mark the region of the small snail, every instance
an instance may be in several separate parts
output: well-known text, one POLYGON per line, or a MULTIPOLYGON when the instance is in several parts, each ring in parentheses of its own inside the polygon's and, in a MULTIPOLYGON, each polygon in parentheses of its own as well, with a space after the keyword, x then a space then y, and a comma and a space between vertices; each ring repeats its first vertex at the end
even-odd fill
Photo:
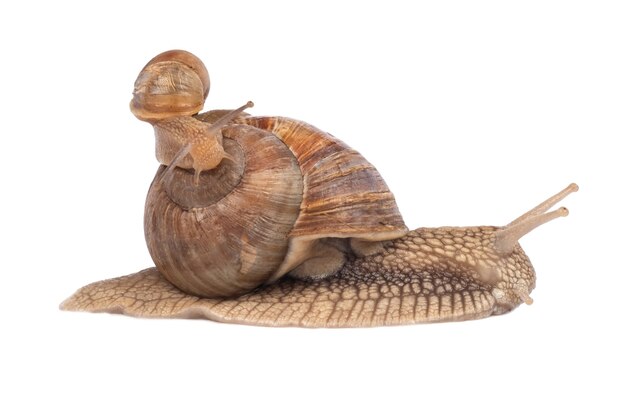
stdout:
POLYGON ((524 302, 530 304, 535 281, 535 271, 517 240, 540 224, 568 214, 567 209, 548 210, 579 187, 571 185, 504 227, 454 227, 406 229, 394 198, 377 170, 353 149, 331 135, 305 123, 283 117, 255 117, 243 112, 254 105, 250 101, 236 110, 201 111, 209 90, 209 74, 200 60, 186 51, 168 51, 152 59, 138 75, 130 108, 135 116, 154 125, 157 159, 161 163, 147 196, 144 225, 147 245, 156 267, 118 278, 97 282, 82 288, 60 306, 64 310, 105 311, 144 317, 200 317, 218 321, 271 326, 352 327, 474 319, 507 312, 524 302))

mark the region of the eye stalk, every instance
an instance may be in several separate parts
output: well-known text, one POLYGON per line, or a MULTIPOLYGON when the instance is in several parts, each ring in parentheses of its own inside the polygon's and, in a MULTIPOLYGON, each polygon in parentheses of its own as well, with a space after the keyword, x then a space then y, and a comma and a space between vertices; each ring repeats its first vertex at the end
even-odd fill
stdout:
POLYGON ((561 207, 555 210, 548 212, 549 209, 572 193, 578 191, 579 188, 577 184, 573 183, 561 191, 527 212, 496 232, 496 248, 497 252, 503 255, 512 252, 520 238, 539 226, 556 218, 567 216, 569 212, 565 207, 561 207))

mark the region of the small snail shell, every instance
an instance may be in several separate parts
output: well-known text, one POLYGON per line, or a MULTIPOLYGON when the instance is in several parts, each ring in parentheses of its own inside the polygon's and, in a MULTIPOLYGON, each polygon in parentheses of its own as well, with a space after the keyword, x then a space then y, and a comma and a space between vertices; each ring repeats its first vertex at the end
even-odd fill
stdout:
POLYGON ((149 61, 140 73, 135 83, 132 100, 130 104, 131 110, 135 116, 141 120, 148 121, 160 120, 170 117, 185 115, 189 116, 198 113, 202 108, 210 88, 210 82, 208 72, 199 58, 189 52, 178 50, 172 50, 160 54, 149 61))
POLYGON ((208 91, 208 73, 196 57, 183 51, 170 51, 157 56, 140 72, 130 108, 136 116, 154 125, 159 168, 147 196, 144 226, 147 244, 156 267, 127 276, 85 286, 61 305, 62 309, 118 312, 141 317, 204 317, 218 321, 278 326, 335 327, 369 326, 474 319, 507 312, 523 303, 531 304, 530 293, 535 286, 535 270, 517 240, 536 227, 569 212, 564 208, 547 210, 578 188, 574 183, 505 226, 422 228, 407 232, 392 195, 377 170, 359 154, 337 139, 306 123, 282 117, 252 117, 242 112, 253 105, 249 102, 234 111, 213 111, 198 115, 208 91))

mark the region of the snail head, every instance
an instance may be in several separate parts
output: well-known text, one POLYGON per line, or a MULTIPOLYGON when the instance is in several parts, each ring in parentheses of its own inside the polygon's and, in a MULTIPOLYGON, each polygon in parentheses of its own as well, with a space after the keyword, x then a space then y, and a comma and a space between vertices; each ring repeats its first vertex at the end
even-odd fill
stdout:
POLYGON ((498 312, 502 313, 510 310, 522 302, 531 305, 533 301, 529 294, 535 286, 535 272, 530 262, 518 242, 519 239, 537 227, 559 217, 564 217, 568 215, 568 211, 564 206, 548 212, 548 210, 571 193, 578 191, 578 186, 572 182, 569 186, 503 227, 485 228, 480 228, 481 232, 478 245, 481 249, 471 253, 474 258, 470 262, 477 273, 476 280, 493 286, 492 294, 496 300, 498 312))

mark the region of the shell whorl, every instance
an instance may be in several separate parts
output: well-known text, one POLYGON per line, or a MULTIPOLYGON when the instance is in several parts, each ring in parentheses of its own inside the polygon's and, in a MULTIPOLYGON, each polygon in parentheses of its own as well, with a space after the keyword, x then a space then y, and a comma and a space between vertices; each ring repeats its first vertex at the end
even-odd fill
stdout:
POLYGON ((359 153, 332 135, 304 122, 284 117, 249 117, 244 119, 245 123, 268 131, 279 137, 289 148, 297 160, 303 174, 304 192, 300 215, 290 234, 291 237, 310 237, 317 234, 326 237, 361 237, 373 240, 387 240, 402 236, 408 232, 396 204, 395 199, 379 172, 359 153))
POLYGON ((179 50, 171 50, 158 55, 148 62, 140 72, 134 86, 133 97, 130 103, 131 112, 139 119, 153 123, 167 118, 179 116, 190 116, 197 113, 202 109, 210 88, 210 82, 207 69, 201 61, 194 55, 188 52, 179 50))
MULTIPOLYGON (((149 192, 146 205, 145 224, 146 239, 150 253, 159 271, 173 284, 187 293, 210 297, 230 296, 247 292, 265 282, 282 262, 288 248, 287 236, 297 218, 302 197, 302 178, 296 160, 286 146, 270 133, 248 126, 224 128, 224 145, 235 157, 239 157, 243 167, 240 178, 228 178, 226 188, 197 197, 205 199, 206 207, 187 208, 177 203, 196 193, 188 187, 193 173, 177 168, 177 176, 187 179, 175 184, 187 183, 179 189, 163 183, 158 172, 149 192)), ((197 190, 210 190, 221 174, 217 171, 202 173, 201 183, 197 190)), ((235 163, 224 160, 223 165, 235 163)))
POLYGON ((172 61, 180 63, 185 65, 192 69, 198 76, 203 85, 203 95, 206 100, 210 89, 210 80, 207 68, 201 60, 195 55, 187 51, 181 50, 169 50, 157 55, 148 62, 144 67, 144 69, 155 63, 172 61))
POLYGON ((379 241, 395 239, 405 235, 408 230, 397 207, 394 196, 375 167, 360 154, 332 135, 304 122, 284 117, 246 117, 242 122, 268 131, 276 135, 286 144, 297 160, 302 173, 304 186, 300 214, 290 233, 290 246, 285 261, 273 276, 273 280, 277 279, 311 256, 314 241, 323 238, 362 239, 368 241, 379 241))

